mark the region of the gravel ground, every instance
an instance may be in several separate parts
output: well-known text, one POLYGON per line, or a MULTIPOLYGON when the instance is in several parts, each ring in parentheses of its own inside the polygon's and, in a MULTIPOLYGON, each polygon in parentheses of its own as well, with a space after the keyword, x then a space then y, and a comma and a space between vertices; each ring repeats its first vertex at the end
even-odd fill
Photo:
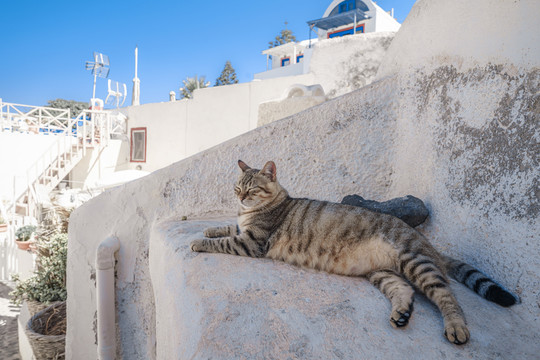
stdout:
POLYGON ((7 282, 0 282, 0 359, 5 360, 17 360, 21 359, 19 354, 18 335, 18 321, 17 321, 20 309, 19 307, 14 305, 9 302, 9 293, 12 289, 12 284, 7 282))

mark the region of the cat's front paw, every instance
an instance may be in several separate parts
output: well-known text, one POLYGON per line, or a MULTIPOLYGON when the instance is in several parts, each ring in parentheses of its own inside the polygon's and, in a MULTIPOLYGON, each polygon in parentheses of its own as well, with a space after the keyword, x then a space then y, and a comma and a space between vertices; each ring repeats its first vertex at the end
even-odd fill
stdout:
POLYGON ((395 328, 399 328, 407 326, 408 323, 412 312, 412 305, 408 307, 410 308, 405 308, 397 309, 393 310, 391 315, 390 320, 391 325, 395 328))
POLYGON ((197 252, 201 252, 204 251, 204 240, 200 239, 199 239, 191 242, 190 247, 191 251, 197 252))

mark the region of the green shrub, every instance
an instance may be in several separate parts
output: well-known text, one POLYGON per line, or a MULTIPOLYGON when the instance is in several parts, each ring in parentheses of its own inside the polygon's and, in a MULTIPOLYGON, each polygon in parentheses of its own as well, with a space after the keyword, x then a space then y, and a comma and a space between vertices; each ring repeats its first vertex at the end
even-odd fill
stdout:
POLYGON ((25 225, 27 226, 23 226, 16 231, 15 234, 16 240, 21 241, 26 241, 30 240, 31 235, 36 231, 37 227, 32 225, 25 225))
POLYGON ((29 300, 47 303, 66 300, 67 296, 66 283, 67 247, 68 234, 57 234, 48 239, 40 239, 37 244, 38 248, 40 254, 47 254, 47 256, 40 255, 38 259, 38 265, 32 277, 23 281, 20 280, 18 275, 11 275, 15 283, 15 289, 11 294, 13 303, 19 304, 24 300, 29 300))

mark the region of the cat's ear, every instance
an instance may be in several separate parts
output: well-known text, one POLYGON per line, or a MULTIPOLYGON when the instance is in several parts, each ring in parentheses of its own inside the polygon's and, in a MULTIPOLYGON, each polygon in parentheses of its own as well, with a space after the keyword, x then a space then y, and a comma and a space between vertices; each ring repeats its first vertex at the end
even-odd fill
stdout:
POLYGON ((265 176, 272 181, 276 181, 276 167, 273 161, 268 161, 264 166, 260 173, 261 174, 265 176))
POLYGON ((241 160, 238 160, 238 164, 239 166, 242 170, 244 172, 252 168, 250 168, 250 167, 241 160))

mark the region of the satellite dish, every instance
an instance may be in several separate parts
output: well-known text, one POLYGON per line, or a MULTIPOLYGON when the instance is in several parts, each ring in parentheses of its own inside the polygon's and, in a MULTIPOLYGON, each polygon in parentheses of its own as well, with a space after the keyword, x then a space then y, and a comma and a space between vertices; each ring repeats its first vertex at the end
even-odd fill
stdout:
POLYGON ((122 106, 124 104, 127 94, 127 88, 126 84, 115 81, 108 79, 108 94, 105 101, 107 103, 109 103, 109 99, 115 98, 115 100, 111 101, 111 105, 115 103, 117 108, 122 106))
POLYGON ((110 64, 108 56, 97 52, 93 52, 94 61, 86 61, 86 70, 91 70, 92 74, 94 77, 93 94, 92 98, 95 98, 95 94, 96 82, 97 77, 107 78, 110 70, 110 64))

